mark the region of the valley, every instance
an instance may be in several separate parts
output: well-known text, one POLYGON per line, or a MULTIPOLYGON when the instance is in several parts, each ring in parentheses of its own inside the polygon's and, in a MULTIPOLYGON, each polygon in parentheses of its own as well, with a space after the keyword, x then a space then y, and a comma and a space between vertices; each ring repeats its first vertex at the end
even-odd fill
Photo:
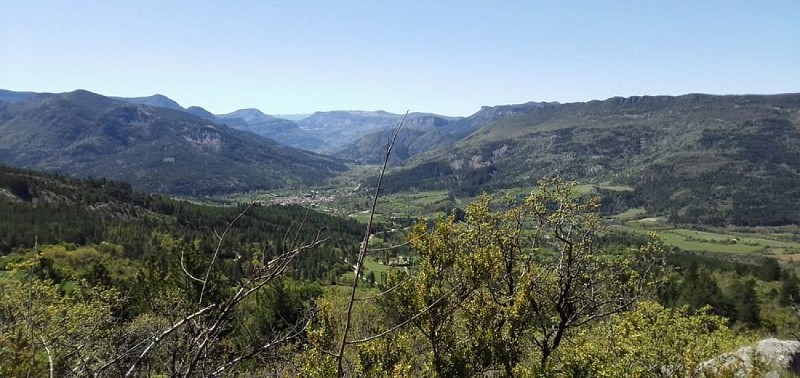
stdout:
MULTIPOLYGON (((483 193, 521 198, 535 190, 537 180, 554 174, 579 183, 579 194, 600 196, 600 212, 615 231, 637 233, 656 231, 667 244, 687 251, 774 255, 791 262, 798 250, 793 241, 773 240, 774 230, 790 229, 800 221, 800 130, 800 95, 748 96, 718 96, 691 94, 683 96, 640 96, 570 104, 531 102, 517 105, 485 106, 469 117, 450 117, 424 113, 409 113, 397 137, 375 217, 391 229, 404 229, 420 218, 433 219, 465 207, 483 193), (730 230, 744 230, 756 238, 733 242, 744 236, 730 230), (693 228, 714 230, 712 234, 691 235, 693 228)), ((205 203, 252 203, 309 206, 318 211, 366 222, 379 166, 387 143, 402 115, 379 111, 349 111, 317 112, 290 120, 267 115, 255 108, 215 115, 198 106, 186 108, 163 95, 136 98, 106 97, 82 91, 56 95, 6 91, 0 93, 2 137, 0 141, 0 163, 64 173, 71 176, 97 176, 128 181, 135 188, 181 196, 205 203), (56 124, 64 137, 44 137, 56 124), (58 114, 53 118, 31 117, 44 111, 58 114), (174 135, 155 131, 174 127, 174 135), (337 158, 303 150, 333 153, 337 158), (264 139, 244 137, 255 133, 264 139)))
MULTIPOLYGON (((507 285, 496 281, 531 274, 575 275, 614 300, 575 294, 574 303, 610 312, 579 326, 582 333, 570 333, 583 352, 604 355, 588 343, 608 325, 651 308, 673 321, 715 322, 708 333, 697 333, 704 359, 753 341, 754 334, 789 336, 800 330, 795 308, 800 297, 800 174, 800 95, 742 96, 645 96, 566 104, 533 102, 516 105, 486 106, 466 118, 410 112, 395 139, 375 210, 371 210, 386 148, 402 116, 380 111, 319 112, 289 121, 249 108, 217 116, 197 106, 186 108, 164 96, 113 98, 85 91, 58 94, 0 91, 0 262, 1 309, 19 315, 33 310, 19 306, 25 282, 33 282, 41 296, 64 299, 36 302, 42 324, 54 321, 50 308, 69 315, 75 331, 44 342, 67 353, 67 341, 91 344, 93 360, 63 360, 82 369, 145 369, 120 356, 151 353, 141 345, 158 333, 181 329, 161 343, 152 340, 153 356, 164 356, 177 345, 191 345, 171 357, 195 376, 212 372, 203 366, 191 366, 192 357, 208 352, 210 361, 238 372, 288 368, 283 358, 316 361, 319 366, 291 367, 295 373, 335 368, 314 345, 336 345, 345 306, 357 302, 356 331, 365 338, 394 329, 413 343, 387 337, 375 339, 406 352, 432 341, 417 331, 429 321, 442 321, 454 335, 540 360, 516 363, 538 374, 581 365, 571 344, 550 357, 526 338, 524 347, 488 334, 466 332, 461 322, 501 322, 534 339, 546 320, 521 321, 503 307, 521 295, 557 314, 561 311, 551 297, 573 289, 556 279, 507 285), (561 263, 572 250, 581 262, 574 274, 561 263), (281 353, 257 346, 265 337, 280 341, 281 353), (124 338, 121 349, 108 352, 98 344, 124 338), (241 367, 224 364, 247 355, 260 357, 241 367), (208 338, 208 347, 195 348, 194 333, 208 338), (621 307, 602 307, 619 300, 632 301, 621 307), (126 324, 121 328, 105 324, 106 318, 126 324)), ((0 339, 0 358, 19 359, 35 347, 0 339)), ((343 356, 354 361, 371 350, 354 343, 343 356)), ((470 362, 499 370, 500 356, 470 362)), ((7 329, 16 336, 33 331, 23 321, 7 329)), ((537 312, 522 306, 515 311, 535 319, 537 312)), ((408 355, 405 360, 422 367, 427 362, 408 355)), ((371 357, 390 364, 390 352, 371 357)), ((34 366, 40 372, 50 365, 41 361, 34 366)), ((358 368, 376 373, 379 365, 358 368)), ((160 372, 170 369, 154 358, 160 372)), ((686 350, 700 345, 685 340, 686 350)))
POLYGON ((136 2, 0 1, 0 345, 0 377, 362 378, 505 378, 689 378, 800 377, 800 0, 623 2, 617 1, 360 1, 200 1, 174 0, 136 2))

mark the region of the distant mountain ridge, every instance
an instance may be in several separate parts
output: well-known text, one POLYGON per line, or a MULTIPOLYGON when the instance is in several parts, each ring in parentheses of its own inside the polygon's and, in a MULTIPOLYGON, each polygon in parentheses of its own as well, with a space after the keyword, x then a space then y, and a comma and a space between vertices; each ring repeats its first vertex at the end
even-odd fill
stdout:
POLYGON ((210 112, 203 108, 198 106, 191 106, 186 108, 186 112, 196 116, 207 120, 216 122, 218 121, 216 116, 210 112))
MULTIPOLYGON (((391 164, 401 163, 419 154, 441 148, 452 144, 453 140, 437 130, 426 131, 412 128, 402 128, 398 134, 389 160, 391 164)), ((394 129, 388 128, 372 132, 357 140, 346 145, 333 155, 348 160, 372 164, 379 164, 385 159, 387 144, 392 138, 394 134, 394 129)))
MULTIPOLYGON (((368 146, 376 137, 373 133, 383 134, 388 129, 396 126, 402 115, 381 111, 337 111, 275 116, 266 114, 255 108, 247 108, 224 114, 214 114, 199 106, 182 107, 179 103, 160 93, 151 96, 135 97, 109 97, 115 100, 141 105, 165 108, 185 112, 220 125, 226 125, 233 128, 254 133, 277 141, 285 145, 310 151, 329 153, 351 160, 374 163, 376 151, 371 151, 368 146), (354 145, 363 146, 355 151, 351 150, 354 145)), ((452 126, 446 131, 456 136, 442 136, 438 131, 432 134, 410 133, 426 140, 426 142, 415 142, 418 148, 410 148, 411 156, 450 144, 462 136, 456 131, 459 126, 453 127, 453 123, 462 119, 461 117, 450 117, 427 113, 410 113, 405 122, 405 128, 430 131, 441 129, 447 125, 452 126)), ((0 99, 10 103, 15 103, 40 94, 31 92, 0 91, 0 99)), ((473 121, 468 127, 475 126, 473 121)))
POLYGON ((324 150, 327 146, 324 141, 302 130, 292 121, 268 115, 257 109, 251 108, 242 109, 229 113, 216 115, 199 106, 192 106, 185 109, 175 101, 163 95, 157 94, 152 96, 142 97, 112 97, 115 99, 131 103, 165 108, 182 111, 221 125, 224 124, 233 128, 254 133, 261 136, 275 140, 284 145, 311 151, 317 151, 324 150))
POLYGON ((33 97, 39 95, 39 93, 31 92, 16 92, 8 90, 0 89, 0 101, 4 101, 10 103, 16 103, 28 100, 33 97))
POLYGON ((273 114, 274 117, 290 120, 295 122, 303 119, 306 118, 312 114, 310 113, 303 113, 301 114, 273 114))
MULTIPOLYGON (((333 148, 325 151, 341 155, 341 152, 355 154, 350 149, 355 145, 365 145, 375 137, 369 135, 373 133, 384 133, 389 129, 395 128, 402 119, 403 115, 380 111, 331 111, 329 112, 317 112, 297 122, 300 128, 313 133, 326 141, 333 148), (359 142, 361 138, 368 138, 364 142, 359 142)), ((436 130, 452 122, 459 120, 459 117, 450 117, 427 113, 409 113, 404 122, 404 127, 409 129, 420 130, 428 132, 436 130)), ((357 160, 372 162, 373 158, 366 155, 362 158, 353 158, 357 160)), ((375 147, 385 148, 385 141, 375 147)), ((365 151, 366 154, 371 155, 373 151, 365 151)))
MULTIPOLYGON (((447 189, 456 197, 505 188, 533 186, 539 178, 557 175, 582 182, 609 183, 625 188, 626 194, 606 197, 617 210, 640 206, 651 216, 664 216, 677 223, 756 225, 800 224, 800 94, 721 96, 691 93, 683 96, 633 96, 566 104, 541 102, 485 107, 465 118, 410 112, 396 141, 391 163, 400 166, 384 179, 385 191, 447 189)), ((79 176, 107 177, 129 182, 141 190, 197 195, 312 184, 346 169, 343 160, 295 149, 288 146, 329 153, 352 162, 381 163, 390 134, 404 116, 383 111, 346 111, 318 112, 296 122, 268 115, 256 109, 244 109, 217 116, 197 106, 185 108, 163 96, 115 99, 84 91, 53 94, 0 90, 0 163, 79 176)))
POLYGON ((114 99, 136 104, 167 108, 170 109, 183 111, 185 109, 175 101, 163 95, 159 94, 155 94, 155 95, 143 97, 110 97, 114 99))
MULTIPOLYGON (((380 152, 369 147, 377 136, 371 133, 385 134, 387 129, 395 127, 403 115, 380 111, 341 111, 319 112, 308 115, 287 115, 295 120, 269 115, 255 108, 247 108, 224 114, 212 114, 204 109, 196 106, 185 109, 176 102, 163 95, 157 94, 152 96, 142 97, 114 97, 116 99, 137 104, 162 107, 177 110, 183 110, 198 117, 273 139, 282 144, 310 151, 331 153, 349 160, 364 162, 375 162, 380 152), (362 147, 353 150, 354 144, 362 147)), ((410 113, 406 119, 404 127, 417 130, 424 130, 429 132, 461 119, 460 117, 450 117, 427 113, 410 113)), ((398 161, 404 160, 411 156, 452 143, 458 139, 441 135, 437 131, 434 135, 416 132, 406 134, 411 139, 413 134, 428 141, 424 143, 414 142, 418 147, 409 149, 410 155, 398 161)))
MULTIPOLYGON (((106 177, 131 183, 136 189, 166 193, 199 195, 290 186, 296 184, 309 185, 347 168, 338 160, 284 146, 272 140, 217 124, 183 111, 160 106, 142 105, 102 96, 85 90, 59 94, 40 94, 15 103, 0 100, 0 163, 21 167, 78 176, 106 177)), ((157 97, 159 104, 170 104, 157 97)))
POLYGON ((463 195, 506 188, 534 185, 540 178, 556 175, 584 182, 610 182, 634 188, 626 206, 643 206, 650 215, 665 216, 674 222, 750 225, 775 225, 800 223, 800 94, 724 96, 690 94, 681 96, 636 96, 578 103, 534 105, 529 111, 499 119, 480 128, 449 147, 416 156, 406 166, 386 178, 387 190, 402 190, 409 187, 447 189, 463 195))
POLYGON ((220 114, 215 116, 218 122, 226 124, 234 128, 251 132, 256 134, 274 139, 279 142, 286 145, 311 151, 319 151, 324 149, 328 145, 323 140, 319 138, 314 134, 301 129, 295 122, 265 114, 257 109, 250 108, 248 109, 242 109, 226 114, 220 114))
MULTIPOLYGON (((479 111, 468 117, 448 117, 425 113, 411 113, 404 122, 404 130, 401 134, 392 157, 392 162, 401 162, 420 154, 446 148, 481 128, 493 122, 506 118, 533 112, 549 107, 558 106, 559 103, 528 102, 523 104, 492 106, 484 106, 479 111)), ((348 142, 333 155, 351 160, 369 163, 379 163, 384 158, 386 141, 392 136, 391 129, 403 117, 399 115, 392 115, 395 123, 389 127, 388 123, 381 125, 381 129, 369 132, 360 138, 348 142)))
POLYGON ((461 119, 446 126, 441 132, 449 135, 452 139, 459 140, 466 137, 481 128, 493 122, 506 118, 537 111, 549 107, 556 107, 560 105, 558 102, 528 102, 523 104, 518 104, 491 106, 484 106, 477 112, 465 118, 461 119))

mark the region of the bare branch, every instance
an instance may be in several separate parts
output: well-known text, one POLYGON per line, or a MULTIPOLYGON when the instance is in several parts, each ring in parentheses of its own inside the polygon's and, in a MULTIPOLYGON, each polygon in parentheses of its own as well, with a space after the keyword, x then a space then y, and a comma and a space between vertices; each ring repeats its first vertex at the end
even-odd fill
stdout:
POLYGON ((449 291, 438 298, 425 308, 414 315, 408 319, 395 325, 389 329, 381 333, 360 339, 347 341, 347 344, 358 344, 370 341, 375 339, 380 338, 401 328, 407 324, 425 314, 434 307, 440 302, 453 293, 457 290, 461 288, 462 284, 457 284, 449 291))
POLYGON ((375 299, 383 296, 393 291, 411 279, 411 276, 408 276, 393 286, 386 290, 380 293, 370 296, 366 297, 354 298, 355 301, 365 301, 375 299))
POLYGON ((213 304, 185 317, 180 321, 174 324, 169 328, 165 330, 160 334, 154 337, 152 341, 134 362, 130 367, 125 376, 126 377, 130 376, 134 371, 135 368, 138 364, 150 351, 154 347, 167 336, 181 327, 186 322, 210 310, 217 306, 213 304))
POLYGON ((203 283, 204 283, 204 281, 198 278, 197 278, 190 273, 185 266, 184 259, 185 252, 182 248, 181 251, 181 257, 180 261, 181 267, 186 275, 191 279, 198 282, 203 283))
POLYGON ((45 350, 47 355, 48 363, 49 377, 52 378, 54 377, 54 363, 51 349, 50 348, 42 336, 37 334, 37 336, 45 350))
POLYGON ((229 361, 209 375, 212 376, 218 376, 228 369, 234 366, 243 360, 251 357, 263 351, 271 348, 301 334, 310 324, 310 319, 301 327, 296 327, 290 332, 245 354, 235 358, 233 360, 229 361))
POLYGON ((368 250, 368 246, 377 203, 380 195, 382 182, 384 178, 393 147, 399 133, 408 114, 408 110, 398 124, 391 139, 387 142, 387 146, 383 164, 374 193, 372 206, 361 249, 356 262, 355 275, 347 311, 346 316, 345 327, 342 336, 337 357, 337 368, 338 376, 342 377, 344 373, 342 363, 345 348, 347 344, 347 336, 351 327, 353 306, 355 302, 356 293, 363 262, 368 250))
POLYGON ((268 272, 256 275, 256 277, 246 282, 228 302, 216 317, 211 326, 202 330, 193 340, 193 344, 197 345, 196 351, 186 369, 184 376, 186 377, 190 376, 201 356, 206 349, 208 345, 217 335, 221 327, 225 324, 226 318, 234 306, 253 293, 257 291, 273 279, 279 276, 287 269, 293 258, 303 251, 309 249, 314 248, 328 239, 319 239, 320 231, 313 242, 297 248, 274 259, 267 265, 266 270, 273 269, 268 272))
POLYGON ((208 281, 211 271, 217 258, 223 242, 225 237, 233 225, 253 206, 253 202, 251 202, 228 224, 226 228, 221 235, 217 235, 216 230, 215 233, 219 240, 211 261, 206 272, 204 279, 202 280, 203 284, 201 290, 198 301, 198 306, 201 306, 202 304, 208 281))

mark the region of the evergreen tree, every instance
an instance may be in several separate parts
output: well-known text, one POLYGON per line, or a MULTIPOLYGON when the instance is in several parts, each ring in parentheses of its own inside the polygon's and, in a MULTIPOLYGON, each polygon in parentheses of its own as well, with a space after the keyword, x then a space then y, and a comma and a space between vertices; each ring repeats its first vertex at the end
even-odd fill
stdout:
POLYGON ((755 288, 755 280, 751 278, 746 280, 737 282, 733 287, 732 300, 734 304, 735 314, 735 319, 740 322, 751 328, 757 328, 761 323, 759 311, 759 304, 755 288))
POLYGON ((800 284, 798 284, 798 277, 794 274, 788 273, 784 273, 781 279, 781 286, 779 296, 781 305, 790 306, 800 304, 800 284))

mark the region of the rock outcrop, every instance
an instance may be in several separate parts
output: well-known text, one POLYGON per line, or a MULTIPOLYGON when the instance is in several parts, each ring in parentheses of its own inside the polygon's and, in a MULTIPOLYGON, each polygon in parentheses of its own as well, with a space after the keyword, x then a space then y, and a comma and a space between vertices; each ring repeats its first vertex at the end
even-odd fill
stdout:
POLYGON ((700 368, 702 375, 711 377, 720 375, 738 377, 745 377, 756 376, 777 378, 789 373, 793 375, 800 375, 800 341, 780 340, 771 338, 762 340, 752 346, 743 347, 736 351, 719 356, 702 364, 700 368))

